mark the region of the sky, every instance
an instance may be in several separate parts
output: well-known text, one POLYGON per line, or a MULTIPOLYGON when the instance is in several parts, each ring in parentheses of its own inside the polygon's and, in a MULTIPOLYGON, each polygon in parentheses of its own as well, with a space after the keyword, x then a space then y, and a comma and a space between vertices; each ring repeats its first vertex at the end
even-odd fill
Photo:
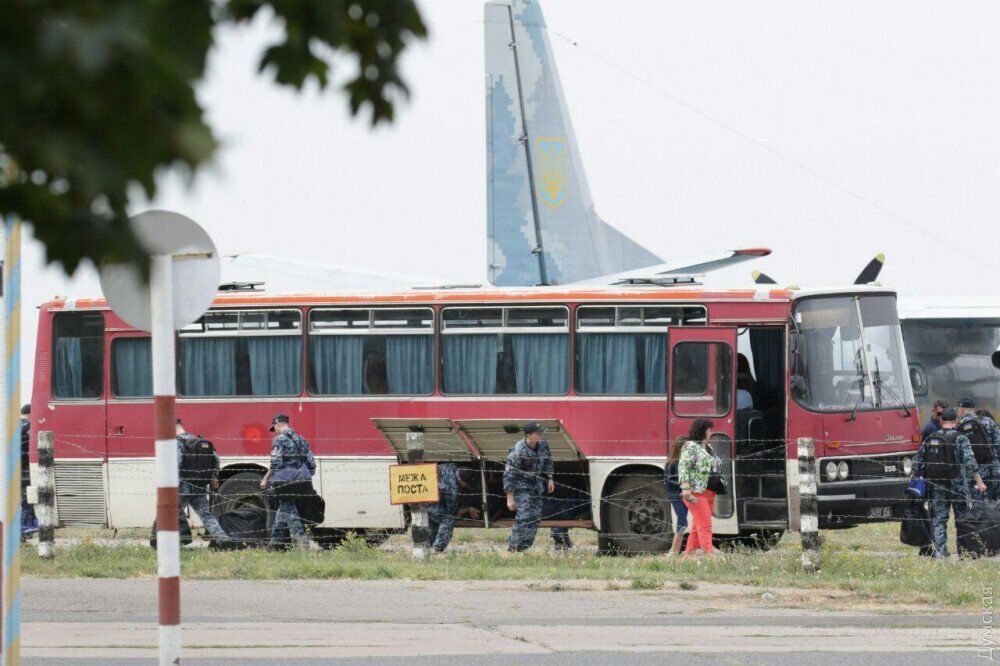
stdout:
MULTIPOLYGON (((740 247, 771 247, 773 256, 712 274, 705 282, 717 286, 746 286, 752 269, 764 270, 783 284, 822 285, 849 283, 876 252, 888 255, 880 281, 907 296, 995 296, 1000 273, 1000 86, 1000 5, 982 0, 953 5, 917 0, 903 4, 889 0, 736 2, 543 0, 550 37, 597 211, 602 218, 666 259, 740 247)), ((426 0, 419 3, 431 38, 408 49, 401 64, 413 95, 398 107, 396 123, 371 131, 365 119, 350 119, 342 94, 281 90, 256 71, 260 53, 276 35, 268 17, 219 33, 199 95, 223 144, 214 163, 192 181, 165 172, 155 201, 134 201, 133 213, 152 208, 175 210, 195 219, 210 233, 221 253, 259 252, 463 282, 484 280, 486 260, 483 3, 471 0, 426 0)), ((45 267, 41 245, 28 239, 24 251, 23 394, 28 397, 37 326, 36 305, 56 296, 100 296, 95 270, 86 266, 68 279, 58 267, 45 267)))

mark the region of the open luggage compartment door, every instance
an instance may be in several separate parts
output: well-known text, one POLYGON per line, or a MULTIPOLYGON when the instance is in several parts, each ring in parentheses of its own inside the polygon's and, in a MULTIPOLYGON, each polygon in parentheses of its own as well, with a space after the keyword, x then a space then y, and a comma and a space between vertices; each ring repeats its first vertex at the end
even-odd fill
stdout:
POLYGON ((409 419, 391 418, 379 419, 372 419, 374 424, 393 448, 401 462, 407 462, 407 434, 421 431, 424 435, 425 462, 470 462, 474 454, 467 441, 458 431, 454 423, 447 419, 409 419))
MULTIPOLYGON (((517 441, 524 437, 521 431, 521 424, 530 419, 502 419, 458 420, 454 422, 463 431, 478 451, 481 457, 491 461, 506 462, 509 451, 517 441)), ((566 431, 560 420, 553 419, 534 419, 547 428, 544 437, 548 444, 554 461, 577 461, 584 458, 578 447, 566 431)))

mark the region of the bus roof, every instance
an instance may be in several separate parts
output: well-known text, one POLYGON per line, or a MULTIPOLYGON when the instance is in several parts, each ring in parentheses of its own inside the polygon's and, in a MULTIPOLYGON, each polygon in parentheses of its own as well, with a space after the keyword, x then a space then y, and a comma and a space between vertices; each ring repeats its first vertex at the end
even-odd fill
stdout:
MULTIPOLYGON (((570 286, 521 287, 507 288, 490 286, 474 288, 470 287, 418 289, 392 292, 269 293, 264 291, 221 293, 213 300, 213 307, 250 307, 377 304, 491 303, 515 301, 546 303, 551 302, 605 301, 750 302, 787 302, 807 296, 865 293, 895 293, 884 288, 869 286, 852 286, 823 289, 800 289, 796 287, 729 289, 713 289, 688 285, 675 287, 643 286, 574 287, 570 286)), ((57 297, 39 307, 44 310, 51 309, 99 310, 110 309, 105 299, 69 299, 57 297)))

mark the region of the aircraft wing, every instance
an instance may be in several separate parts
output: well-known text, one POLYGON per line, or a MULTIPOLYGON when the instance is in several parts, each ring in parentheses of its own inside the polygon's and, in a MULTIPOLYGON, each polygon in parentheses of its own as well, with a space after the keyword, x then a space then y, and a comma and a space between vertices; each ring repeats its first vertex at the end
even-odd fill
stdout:
POLYGON ((769 255, 772 250, 765 248, 751 248, 728 251, 717 254, 698 257, 683 258, 642 268, 599 277, 574 283, 578 285, 597 285, 616 284, 628 281, 661 276, 702 274, 734 265, 769 255))
POLYGON ((899 315, 902 320, 995 320, 1000 321, 1000 298, 990 297, 965 297, 915 298, 899 297, 898 302, 899 315))
POLYGON ((245 253, 223 257, 222 265, 223 281, 265 281, 268 287, 281 291, 298 291, 337 290, 355 292, 407 290, 414 288, 426 287, 442 283, 431 279, 388 272, 374 271, 313 261, 288 258, 265 254, 245 253))

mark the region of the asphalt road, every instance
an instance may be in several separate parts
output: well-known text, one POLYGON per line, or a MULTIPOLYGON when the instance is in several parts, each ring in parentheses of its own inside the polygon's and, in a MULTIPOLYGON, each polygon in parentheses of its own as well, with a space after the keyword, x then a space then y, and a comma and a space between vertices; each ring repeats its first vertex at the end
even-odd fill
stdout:
MULTIPOLYGON (((984 642, 998 638, 981 614, 931 614, 902 606, 882 614, 854 610, 815 610, 840 604, 836 593, 819 598, 807 591, 777 590, 764 595, 755 588, 700 584, 697 590, 608 590, 603 582, 569 582, 554 590, 524 582, 388 581, 188 581, 183 584, 184 663, 245 663, 514 664, 607 664, 610 660, 644 665, 682 658, 692 663, 789 664, 904 662, 908 664, 989 663, 978 654, 984 642)), ((26 664, 147 664, 156 654, 155 580, 26 579, 23 583, 22 653, 26 664)))

